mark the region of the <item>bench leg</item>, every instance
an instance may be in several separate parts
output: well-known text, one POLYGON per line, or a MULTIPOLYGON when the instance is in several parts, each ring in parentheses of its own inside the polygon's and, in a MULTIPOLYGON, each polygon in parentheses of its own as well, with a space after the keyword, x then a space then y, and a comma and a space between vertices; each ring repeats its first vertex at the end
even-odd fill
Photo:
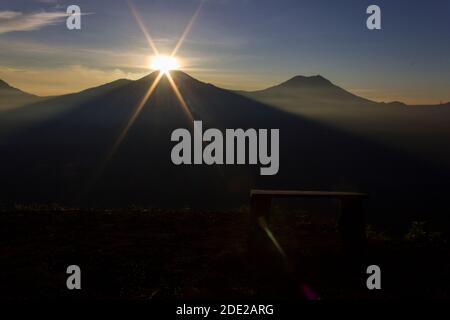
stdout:
POLYGON ((362 257, 366 250, 367 244, 365 220, 363 209, 363 204, 361 199, 355 199, 352 198, 348 199, 341 199, 341 212, 338 223, 338 229, 340 233, 346 253, 354 257, 362 257))

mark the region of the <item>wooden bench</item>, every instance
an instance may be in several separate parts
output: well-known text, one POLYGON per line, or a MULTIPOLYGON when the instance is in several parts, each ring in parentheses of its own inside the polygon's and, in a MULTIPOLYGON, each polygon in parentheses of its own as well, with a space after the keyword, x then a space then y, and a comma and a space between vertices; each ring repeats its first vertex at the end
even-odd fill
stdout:
POLYGON ((250 212, 253 226, 251 238, 255 236, 255 232, 263 231, 265 235, 273 244, 281 255, 285 256, 284 250, 278 242, 269 227, 272 199, 277 198, 319 198, 338 199, 340 204, 340 213, 338 219, 338 228, 343 244, 346 253, 355 256, 359 256, 365 251, 366 247, 365 218, 363 210, 363 201, 368 194, 351 192, 308 191, 278 190, 251 190, 251 207, 250 212))

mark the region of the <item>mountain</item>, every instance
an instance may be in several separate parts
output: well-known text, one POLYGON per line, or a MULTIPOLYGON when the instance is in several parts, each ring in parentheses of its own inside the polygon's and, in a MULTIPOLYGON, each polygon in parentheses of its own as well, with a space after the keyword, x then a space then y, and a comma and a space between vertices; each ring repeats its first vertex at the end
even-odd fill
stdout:
MULTIPOLYGON (((248 204, 249 190, 253 188, 282 188, 316 190, 343 190, 370 192, 369 209, 392 222, 404 214, 408 215, 429 213, 433 205, 444 207, 447 203, 448 173, 402 151, 254 100, 200 81, 180 71, 171 74, 194 119, 203 121, 203 129, 216 128, 223 131, 228 128, 280 129, 280 172, 274 176, 259 176, 259 165, 190 165, 174 165, 171 161, 171 149, 176 144, 169 139, 176 128, 191 128, 191 123, 173 91, 167 77, 163 77, 116 151, 109 157, 113 147, 157 76, 153 73, 136 81, 122 80, 78 93, 57 97, 5 112, 0 119, 0 175, 2 179, 0 186, 0 200, 21 203, 38 202, 54 202, 79 206, 127 206, 131 204, 155 206, 225 208, 248 204)), ((316 79, 317 85, 331 86, 321 79, 316 79)))
POLYGON ((382 102, 378 103, 357 96, 335 85, 330 81, 320 76, 305 77, 297 76, 278 85, 262 90, 250 92, 237 92, 258 102, 267 104, 290 113, 316 121, 350 133, 412 154, 436 165, 450 167, 450 153, 447 147, 450 143, 450 127, 447 120, 450 116, 450 104, 446 104, 423 106, 410 106, 398 101, 386 103, 382 102))
POLYGON ((351 93, 335 85, 330 81, 319 75, 307 77, 305 76, 296 76, 280 84, 262 90, 247 92, 243 91, 237 92, 253 99, 269 104, 279 106, 288 111, 295 111, 298 107, 307 108, 315 108, 315 109, 332 106, 374 105, 375 103, 367 99, 362 98, 351 93))
POLYGON ((0 112, 22 106, 31 103, 33 103, 42 99, 39 97, 22 91, 9 85, 9 84, 4 81, 0 79, 0 112))

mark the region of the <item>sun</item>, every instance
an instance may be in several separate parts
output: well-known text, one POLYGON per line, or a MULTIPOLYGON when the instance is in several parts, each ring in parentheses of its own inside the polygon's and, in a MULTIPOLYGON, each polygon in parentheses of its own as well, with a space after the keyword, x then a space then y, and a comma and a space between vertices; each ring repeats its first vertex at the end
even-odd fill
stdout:
POLYGON ((150 68, 154 70, 157 70, 163 73, 166 73, 171 70, 175 70, 179 68, 179 64, 176 58, 171 56, 160 55, 152 57, 151 61, 150 68))

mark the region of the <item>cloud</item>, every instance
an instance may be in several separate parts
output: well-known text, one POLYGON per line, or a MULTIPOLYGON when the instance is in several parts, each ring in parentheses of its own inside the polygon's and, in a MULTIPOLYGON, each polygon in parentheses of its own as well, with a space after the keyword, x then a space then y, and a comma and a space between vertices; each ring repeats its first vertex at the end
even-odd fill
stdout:
POLYGON ((21 15, 22 14, 21 12, 9 11, 0 11, 0 20, 3 19, 10 19, 15 18, 21 15))
POLYGON ((19 31, 28 31, 40 29, 46 26, 53 25, 62 22, 67 16, 67 12, 46 12, 44 11, 25 14, 21 12, 11 11, 0 11, 0 34, 5 33, 19 31))

